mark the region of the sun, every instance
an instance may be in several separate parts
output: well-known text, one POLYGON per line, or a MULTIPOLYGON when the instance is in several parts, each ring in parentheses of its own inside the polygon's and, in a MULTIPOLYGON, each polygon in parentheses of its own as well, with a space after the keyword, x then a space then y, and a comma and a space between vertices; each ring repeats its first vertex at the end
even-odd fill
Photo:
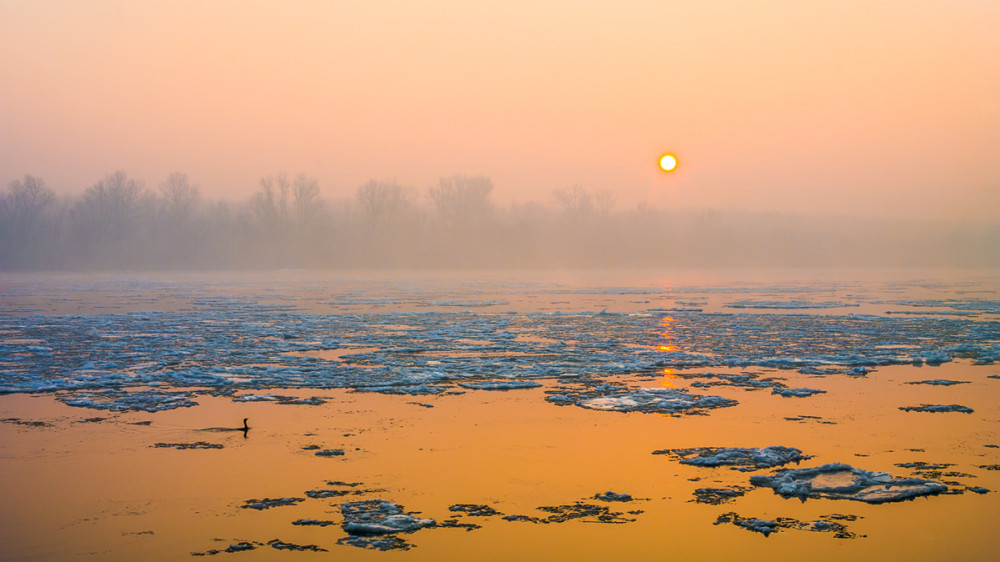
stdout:
POLYGON ((675 156, 671 154, 665 154, 660 158, 659 163, 660 167, 665 171, 671 171, 675 169, 677 165, 677 160, 675 156))

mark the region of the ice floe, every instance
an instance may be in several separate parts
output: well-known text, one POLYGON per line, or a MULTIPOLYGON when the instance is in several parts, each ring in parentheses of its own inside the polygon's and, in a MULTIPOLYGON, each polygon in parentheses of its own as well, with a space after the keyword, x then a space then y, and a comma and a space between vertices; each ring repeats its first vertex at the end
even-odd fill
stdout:
POLYGON ((777 394, 783 397, 809 397, 815 395, 815 394, 826 393, 826 391, 822 390, 807 388, 782 388, 774 387, 772 390, 772 394, 777 394))
POLYGON ((460 382, 459 385, 464 388, 476 390, 503 390, 526 389, 537 388, 543 385, 533 381, 477 381, 475 382, 460 382))
POLYGON ((686 414, 700 414, 712 409, 735 406, 738 401, 717 396, 692 394, 683 389, 673 388, 632 388, 606 383, 593 385, 581 385, 577 388, 562 387, 555 390, 545 399, 557 405, 567 405, 571 404, 587 409, 605 411, 654 413, 675 415, 686 414))
POLYGON ((751 477, 750 482, 755 486, 772 488, 776 494, 786 497, 796 497, 804 501, 810 498, 822 498, 851 500, 877 504, 907 500, 922 496, 936 495, 947 491, 948 487, 941 483, 917 478, 897 478, 887 473, 861 470, 842 463, 833 463, 812 468, 792 469, 784 469, 771 476, 759 475, 751 477))
POLYGON ((198 406, 197 402, 192 399, 196 394, 192 392, 180 391, 141 390, 133 392, 117 388, 112 388, 106 390, 90 392, 81 392, 73 394, 61 394, 57 397, 69 406, 114 411, 136 411, 155 412, 184 407, 198 406))
POLYGON ((171 448, 180 450, 195 449, 221 449, 225 446, 218 444, 210 443, 202 441, 197 442, 183 443, 172 443, 158 442, 153 445, 154 448, 171 448))
POLYGON ((835 538, 846 539, 852 539, 858 536, 848 531, 844 521, 851 522, 861 518, 854 515, 843 515, 839 514, 823 515, 821 519, 803 522, 792 518, 780 517, 773 520, 767 520, 741 516, 734 512, 730 512, 721 515, 716 519, 715 525, 730 523, 747 530, 763 534, 765 537, 781 530, 793 530, 817 532, 831 532, 835 538))
POLYGON ((782 309, 786 310, 795 309, 823 309, 849 307, 858 307, 859 305, 855 303, 829 302, 817 302, 796 300, 784 301, 744 300, 729 303, 724 306, 729 308, 746 309, 782 309))
MULTIPOLYGON (((581 520, 587 522, 593 522, 613 524, 620 524, 634 522, 634 518, 626 517, 624 513, 611 511, 607 506, 580 502, 555 506, 542 506, 535 508, 550 515, 541 517, 514 514, 503 516, 503 519, 509 521, 539 523, 545 524, 552 523, 562 523, 572 520, 581 520)), ((639 510, 634 510, 627 513, 631 515, 643 513, 639 510)))
POLYGON ((488 505, 479 504, 456 504, 449 507, 449 511, 461 513, 469 516, 478 517, 498 516, 499 515, 503 515, 488 505))
POLYGON ((314 453, 316 456, 327 457, 336 457, 345 455, 345 451, 342 449, 321 449, 323 450, 318 450, 314 453))
POLYGON ((745 495, 746 490, 742 488, 725 488, 707 487, 705 488, 699 488, 694 491, 695 498, 691 501, 699 503, 703 503, 711 505, 718 505, 731 502, 737 498, 745 495))
POLYGON ((616 493, 610 490, 606 491, 607 492, 597 494, 593 497, 596 499, 607 502, 629 502, 633 501, 633 497, 631 495, 624 493, 616 493))
POLYGON ((293 505, 305 500, 302 498, 278 498, 272 499, 270 498, 260 499, 261 500, 256 499, 246 500, 244 504, 239 507, 246 509, 264 510, 276 507, 293 505))
POLYGON ((974 412, 974 410, 968 407, 956 404, 944 405, 922 404, 918 406, 911 406, 899 407, 900 410, 910 412, 920 412, 941 413, 954 412, 970 414, 974 412))
POLYGON ((338 543, 370 549, 383 550, 407 549, 412 546, 394 535, 401 533, 411 533, 427 527, 436 526, 436 520, 421 518, 403 512, 399 504, 379 499, 373 499, 346 503, 341 506, 341 512, 344 518, 342 528, 350 536, 338 541, 338 543))
POLYGON ((653 451, 653 455, 667 455, 678 460, 683 464, 704 467, 719 467, 724 466, 743 471, 752 471, 776 467, 793 462, 797 463, 810 457, 803 455, 801 450, 791 447, 775 446, 760 448, 740 448, 706 447, 679 449, 668 449, 653 451))

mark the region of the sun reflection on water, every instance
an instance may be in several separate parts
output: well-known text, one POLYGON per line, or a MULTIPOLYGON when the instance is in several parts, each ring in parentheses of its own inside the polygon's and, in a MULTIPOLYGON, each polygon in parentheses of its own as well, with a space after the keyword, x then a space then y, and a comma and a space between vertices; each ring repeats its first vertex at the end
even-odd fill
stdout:
MULTIPOLYGON (((660 320, 659 324, 664 329, 660 336, 667 340, 671 340, 676 337, 674 332, 673 323, 677 321, 671 317, 665 317, 660 320)), ((678 378, 673 368, 664 368, 663 373, 663 378, 658 382, 662 387, 672 388, 676 387, 672 379, 678 378)), ((677 351, 677 346, 671 345, 659 345, 657 349, 664 352, 668 352, 677 351)))

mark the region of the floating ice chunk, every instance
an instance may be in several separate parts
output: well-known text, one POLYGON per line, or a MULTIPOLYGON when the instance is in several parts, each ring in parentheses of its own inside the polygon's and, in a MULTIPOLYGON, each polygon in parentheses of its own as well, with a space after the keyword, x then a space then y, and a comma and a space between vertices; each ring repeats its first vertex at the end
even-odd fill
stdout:
POLYGON ((495 300, 459 300, 432 300, 428 301, 422 306, 435 307, 486 307, 506 305, 511 304, 507 301, 495 300))
POLYGON ((271 498, 246 500, 244 504, 239 507, 246 509, 246 508, 258 510, 263 510, 281 506, 293 505, 304 500, 304 498, 280 498, 272 499, 271 498))
POLYGON ((292 522, 293 525, 304 526, 317 526, 324 527, 336 524, 334 521, 325 520, 307 519, 300 519, 292 522))
POLYGON ((235 402, 257 402, 278 401, 292 398, 292 397, 280 395, 270 395, 250 394, 236 397, 232 399, 235 402))
POLYGON ((301 545, 285 542, 278 539, 274 539, 266 543, 273 548, 278 550, 301 551, 326 552, 328 551, 315 545, 301 545))
POLYGON ((596 499, 607 502, 629 502, 633 501, 633 497, 631 495, 624 493, 615 493, 609 489, 607 492, 597 494, 593 497, 596 499))
POLYGON ((724 306, 729 308, 748 309, 823 309, 845 307, 858 307, 859 304, 835 302, 815 302, 794 300, 788 301, 741 300, 729 303, 724 306))
POLYGON ((713 488, 699 488, 694 491, 695 499, 691 501, 713 505, 718 505, 731 502, 736 498, 745 495, 745 490, 738 488, 713 488))
POLYGON ((413 546, 402 539, 393 535, 375 536, 356 536, 352 535, 338 540, 337 544, 357 547, 372 550, 386 551, 393 550, 409 550, 413 546))
POLYGON ((822 393, 826 393, 826 391, 822 390, 807 388, 782 388, 774 387, 772 390, 772 394, 777 394, 786 397, 809 397, 815 394, 822 393))
POLYGON ((450 511, 455 512, 462 513, 469 516, 482 517, 503 515, 490 506, 481 504, 457 504, 448 507, 450 511))
POLYGON ((324 399, 319 397, 301 398, 297 398, 293 396, 269 394, 248 394, 232 398, 236 402, 273 402, 284 405, 320 405, 326 403, 324 399))
POLYGON ((911 406, 899 407, 899 409, 904 411, 927 412, 936 413, 955 412, 972 414, 974 410, 968 407, 956 404, 946 405, 940 405, 922 404, 919 406, 911 406))
POLYGON ((755 374, 724 374, 702 373, 703 374, 690 375, 685 377, 704 379, 717 379, 710 382, 695 381, 691 386, 701 388, 725 385, 725 386, 744 387, 752 389, 774 388, 783 386, 782 383, 771 378, 761 379, 755 374))
POLYGON ((319 450, 314 453, 317 456, 325 457, 344 456, 346 452, 342 449, 326 449, 322 450, 319 450))
POLYGON ((69 406, 115 411, 136 411, 155 412, 184 407, 191 407, 199 405, 192 398, 195 393, 178 391, 174 392, 155 390, 146 390, 131 392, 121 389, 110 389, 97 392, 81 392, 58 397, 69 406))
POLYGON ((542 386, 540 383, 532 381, 524 381, 510 380, 508 381, 485 381, 463 382, 458 383, 460 387, 476 390, 500 390, 527 389, 536 388, 542 386))
POLYGON ((558 405, 574 404, 584 408, 605 411, 658 413, 667 414, 689 414, 702 413, 706 410, 738 405, 738 401, 717 396, 689 394, 685 389, 671 388, 640 388, 636 389, 608 384, 589 385, 575 391, 561 390, 550 395, 547 400, 558 405))
POLYGON ((780 446, 771 446, 763 448, 735 448, 707 447, 653 451, 653 454, 663 454, 679 459, 679 463, 703 467, 710 467, 729 466, 742 471, 750 471, 780 466, 792 462, 797 463, 810 457, 802 455, 802 451, 796 448, 780 446))
POLYGON ((741 516, 732 511, 719 516, 714 524, 719 525, 725 523, 731 523, 742 528, 768 536, 772 533, 784 529, 818 532, 833 532, 835 538, 848 539, 857 538, 855 534, 848 531, 845 525, 840 521, 855 521, 861 517, 850 515, 824 515, 822 519, 805 522, 790 518, 779 517, 775 520, 765 520, 741 516))
POLYGON ((174 448, 179 450, 196 449, 222 449, 224 445, 210 443, 202 441, 187 443, 167 443, 159 442, 154 444, 153 447, 158 448, 174 448))
POLYGON ((948 353, 941 351, 936 351, 933 350, 929 351, 925 351, 918 354, 919 358, 923 359, 926 364, 932 366, 936 366, 946 362, 950 362, 952 358, 948 353))
MULTIPOLYGON (((536 509, 551 514, 546 517, 536 517, 521 515, 507 515, 502 518, 508 521, 516 521, 536 523, 561 523, 572 520, 580 519, 588 522, 618 524, 634 522, 634 518, 627 518, 624 513, 610 511, 607 506, 580 502, 579 501, 572 504, 553 506, 541 506, 536 509)), ((628 514, 638 514, 642 511, 632 511, 628 514)))
POLYGON ((877 504, 907 500, 921 496, 941 494, 949 489, 944 484, 918 478, 895 478, 887 473, 861 470, 842 463, 834 463, 812 468, 794 469, 785 469, 772 476, 759 475, 751 477, 750 482, 755 486, 772 488, 776 494, 786 497, 797 497, 804 501, 809 498, 845 499, 877 504))
POLYGON ((448 390, 448 386, 418 384, 420 385, 395 385, 373 386, 358 386, 353 390, 356 392, 369 392, 393 395, 436 395, 448 390))
POLYGON ((905 384, 915 385, 919 384, 939 386, 949 386, 961 384, 968 384, 970 381, 960 381, 940 379, 929 379, 931 380, 912 381, 905 384))
POLYGON ((357 536, 384 535, 398 533, 410 533, 436 524, 435 520, 419 518, 412 515, 403 513, 401 505, 378 499, 345 503, 340 507, 344 518, 343 529, 349 534, 357 536))

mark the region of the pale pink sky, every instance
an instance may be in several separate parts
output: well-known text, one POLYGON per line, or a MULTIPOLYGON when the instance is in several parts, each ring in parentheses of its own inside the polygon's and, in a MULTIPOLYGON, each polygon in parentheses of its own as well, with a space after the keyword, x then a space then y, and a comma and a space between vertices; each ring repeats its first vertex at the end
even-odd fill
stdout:
POLYGON ((184 171, 211 197, 244 198, 256 189, 258 178, 284 170, 316 176, 328 197, 348 196, 368 178, 391 179, 422 188, 451 173, 491 176, 498 201, 548 200, 551 190, 578 185, 615 192, 622 206, 645 200, 659 207, 692 207, 892 216, 1000 218, 1000 3, 993 0, 808 2, 799 0, 650 2, 304 1, 273 2, 0 0, 0 183, 33 173, 60 192, 76 193, 118 168, 155 186, 172 171, 184 171), (672 175, 657 171, 657 159, 669 149, 681 163, 672 175))

